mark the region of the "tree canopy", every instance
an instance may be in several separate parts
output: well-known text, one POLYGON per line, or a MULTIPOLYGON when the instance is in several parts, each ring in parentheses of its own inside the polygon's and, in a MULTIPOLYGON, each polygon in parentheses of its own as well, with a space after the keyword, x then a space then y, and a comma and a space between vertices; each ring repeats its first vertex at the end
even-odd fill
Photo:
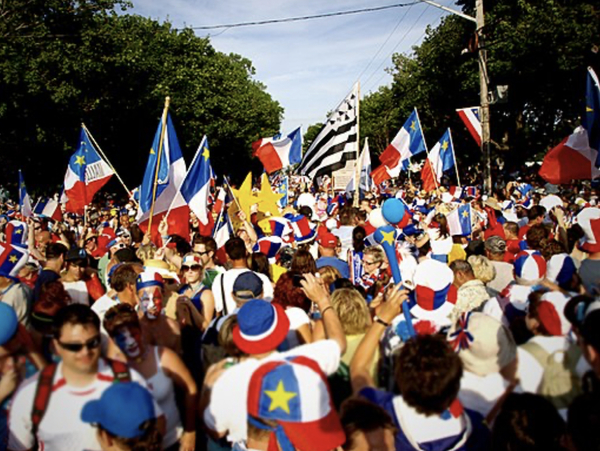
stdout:
MULTIPOLYGON (((495 160, 503 160, 509 167, 523 164, 526 158, 539 157, 569 134, 579 122, 584 110, 586 67, 590 65, 600 70, 598 50, 600 43, 600 9, 596 0, 496 0, 485 2, 486 22, 481 43, 488 52, 488 72, 491 90, 500 85, 508 85, 508 102, 490 105, 492 149, 495 160)), ((414 107, 418 108, 428 147, 432 147, 448 125, 452 128, 458 161, 471 162, 479 160, 481 153, 456 113, 455 109, 479 105, 479 83, 474 24, 456 16, 446 16, 438 27, 428 29, 425 40, 410 55, 396 54, 393 58, 393 84, 367 96, 361 104, 361 138, 369 136, 372 150, 378 154, 382 152, 400 128, 414 107)), ((460 0, 464 12, 474 16, 474 0, 460 0)))
POLYGON ((148 153, 166 97, 171 96, 171 111, 185 159, 189 162, 204 134, 208 135, 212 161, 216 171, 239 178, 247 171, 252 141, 278 131, 284 109, 267 93, 265 85, 253 79, 254 71, 251 61, 239 55, 222 53, 215 50, 208 39, 196 37, 191 29, 174 30, 168 22, 162 23, 136 15, 116 14, 119 9, 126 10, 130 3, 120 0, 7 0, 0 3, 0 141, 3 160, 0 175, 5 183, 16 179, 16 170, 22 167, 30 191, 57 189, 61 185, 67 162, 77 143, 81 121, 85 123, 111 161, 131 188, 140 182, 148 153))

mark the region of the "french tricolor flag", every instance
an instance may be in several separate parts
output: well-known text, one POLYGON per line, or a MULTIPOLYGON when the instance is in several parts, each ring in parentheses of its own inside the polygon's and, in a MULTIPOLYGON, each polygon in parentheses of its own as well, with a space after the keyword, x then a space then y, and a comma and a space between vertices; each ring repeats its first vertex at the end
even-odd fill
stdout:
POLYGON ((468 108, 458 109, 456 110, 458 114, 465 124, 470 133, 475 140, 480 147, 482 142, 481 137, 482 133, 480 115, 480 111, 479 107, 470 107, 468 108))
POLYGON ((210 185, 212 173, 210 162, 210 153, 206 136, 204 136, 197 151, 193 161, 183 182, 181 188, 181 192, 190 209, 204 225, 208 223, 208 200, 210 192, 210 185))
POLYGON ((38 201, 34 208, 34 213, 39 216, 50 218, 56 221, 62 221, 62 214, 59 203, 52 199, 46 198, 48 199, 42 199, 38 201))
POLYGON ((233 228, 226 209, 224 209, 219 216, 215 224, 215 228, 213 234, 213 238, 216 243, 217 251, 216 256, 218 261, 224 264, 227 260, 225 249, 225 244, 233 235, 233 228))
POLYGON ((301 128, 299 127, 284 138, 282 138, 277 135, 271 138, 263 138, 253 143, 254 155, 260 159, 266 170, 269 174, 293 164, 300 163, 302 159, 302 139, 301 128))

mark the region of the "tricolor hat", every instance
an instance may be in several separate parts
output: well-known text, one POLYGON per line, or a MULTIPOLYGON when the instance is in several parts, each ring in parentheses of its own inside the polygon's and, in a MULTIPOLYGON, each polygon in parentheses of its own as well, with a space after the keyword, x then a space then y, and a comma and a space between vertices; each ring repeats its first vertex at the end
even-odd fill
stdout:
POLYGON ((282 239, 285 243, 293 242, 293 235, 294 231, 289 220, 285 218, 281 217, 276 217, 274 218, 269 218, 268 222, 270 227, 270 232, 272 236, 276 236, 282 239))
POLYGON ((287 361, 273 361, 265 363, 255 370, 249 382, 247 407, 249 423, 255 427, 271 431, 268 450, 292 451, 296 449, 315 451, 328 451, 339 448, 346 440, 344 431, 332 401, 326 377, 315 361, 306 357, 298 357, 287 361), (277 422, 277 427, 271 427, 259 419, 277 422))
POLYGON ((164 282, 163 277, 159 273, 155 271, 149 270, 145 268, 143 272, 139 274, 136 280, 136 288, 138 291, 144 288, 155 286, 164 287, 164 282))
POLYGON ((276 236, 271 236, 265 237, 259 239, 254 246, 253 249, 254 252, 260 252, 266 255, 270 259, 274 259, 276 255, 279 250, 283 245, 283 241, 280 237, 276 236))
POLYGON ((450 320, 448 316, 453 309, 456 302, 457 294, 456 288, 453 284, 454 275, 451 269, 447 265, 432 259, 427 259, 420 263, 416 268, 413 279, 415 286, 409 302, 411 314, 418 319, 426 320, 430 320, 439 325, 449 325, 450 320))
POLYGON ((314 227, 307 218, 303 215, 295 215, 291 220, 291 224, 294 234, 295 241, 299 244, 310 242, 316 236, 316 232, 314 227))
POLYGON ((584 251, 590 253, 600 252, 600 208, 590 207, 582 210, 576 217, 575 222, 583 229, 585 236, 580 242, 579 247, 584 251))
POLYGON ((238 324, 233 328, 233 340, 236 346, 245 353, 252 355, 265 353, 276 349, 284 340, 289 330, 289 320, 283 308, 278 304, 273 304, 261 299, 252 299, 244 304, 237 313, 238 324))
POLYGON ((514 264, 515 279, 518 284, 531 286, 540 282, 546 276, 546 262, 539 251, 525 250, 517 254, 514 264))
POLYGON ((568 289, 568 285, 577 271, 577 269, 573 260, 567 253, 562 253, 551 256, 547 263, 547 271, 546 278, 550 281, 559 285, 561 288, 568 289))
POLYGON ((20 221, 14 220, 10 220, 6 226, 5 230, 5 234, 7 243, 18 247, 27 248, 28 230, 27 223, 20 221))
POLYGON ((29 254, 25 249, 6 243, 0 243, 0 276, 8 278, 17 281, 17 277, 20 270, 27 262, 29 254))
POLYGON ((153 396, 147 389, 135 382, 123 382, 112 384, 104 391, 99 399, 90 401, 85 404, 81 412, 81 420, 86 423, 92 423, 100 425, 103 429, 120 438, 131 439, 142 436, 145 431, 141 427, 145 422, 156 418, 153 396))
POLYGON ((554 336, 565 336, 569 333, 571 326, 564 314, 564 309, 568 302, 568 298, 560 292, 556 291, 544 293, 538 305, 538 316, 539 320, 548 332, 554 336))

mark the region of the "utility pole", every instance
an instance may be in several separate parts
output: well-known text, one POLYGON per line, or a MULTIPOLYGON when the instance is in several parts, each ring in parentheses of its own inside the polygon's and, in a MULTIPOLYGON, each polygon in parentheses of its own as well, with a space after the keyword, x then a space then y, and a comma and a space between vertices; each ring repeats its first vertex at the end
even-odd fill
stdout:
POLYGON ((476 0, 476 17, 474 18, 463 13, 441 5, 431 0, 420 0, 423 2, 458 16, 475 23, 477 27, 476 31, 477 43, 478 61, 480 84, 480 118, 482 131, 481 148, 482 153, 484 181, 483 185, 485 194, 491 195, 493 190, 491 164, 490 135, 490 122, 489 107, 488 86, 489 80, 487 70, 487 52, 483 43, 483 30, 485 23, 483 5, 483 0, 476 0))
POLYGON ((480 84, 480 108, 482 133, 481 148, 483 156, 484 166, 484 191, 491 196, 493 192, 491 162, 490 135, 490 123, 489 108, 488 85, 489 80, 487 70, 487 51, 485 47, 483 36, 483 29, 485 24, 483 6, 483 0, 476 0, 477 40, 478 61, 480 84))

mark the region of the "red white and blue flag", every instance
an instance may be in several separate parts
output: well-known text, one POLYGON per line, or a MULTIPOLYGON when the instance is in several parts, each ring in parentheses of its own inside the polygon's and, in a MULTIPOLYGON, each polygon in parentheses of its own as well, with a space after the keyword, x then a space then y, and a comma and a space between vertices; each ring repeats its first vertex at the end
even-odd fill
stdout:
POLYGON ((217 260, 223 263, 227 261, 225 249, 225 244, 233 235, 233 227, 226 209, 223 209, 216 220, 213 234, 213 238, 216 243, 217 253, 216 251, 217 260))
POLYGON ((23 266, 27 263, 29 254, 25 249, 6 243, 0 243, 0 276, 9 278, 13 280, 17 280, 18 273, 23 266))
POLYGON ((23 217, 30 217, 33 215, 33 211, 30 197, 27 192, 23 176, 21 170, 19 170, 19 196, 20 212, 23 217))
POLYGON ((210 153, 206 136, 204 136, 197 151, 191 166, 181 186, 181 193, 190 209, 198 218, 204 224, 208 224, 208 205, 212 175, 212 170, 210 162, 210 153))
POLYGON ((75 153, 71 156, 64 179, 64 190, 61 202, 65 203, 65 209, 70 212, 84 214, 84 208, 91 203, 94 196, 109 180, 114 173, 112 169, 100 156, 92 144, 86 131, 83 127, 80 134, 79 144, 75 153))
POLYGON ((442 137, 430 151, 421 171, 421 179, 423 183, 423 189, 426 191, 432 191, 440 184, 443 173, 455 166, 453 146, 450 129, 448 128, 442 137))
POLYGON ((480 147, 482 143, 482 132, 480 116, 480 107, 470 107, 468 108, 458 109, 456 110, 458 114, 465 124, 470 133, 480 147))
POLYGON ((159 243, 158 225, 168 211, 168 233, 182 236, 186 241, 189 237, 189 209, 186 202, 180 194, 180 188, 186 174, 186 167, 170 115, 167 113, 165 129, 163 131, 163 120, 160 121, 154 138, 142 183, 139 190, 139 201, 138 222, 142 231, 147 232, 152 208, 153 197, 155 197, 152 224, 151 237, 153 242, 159 243), (154 195, 154 182, 156 176, 156 191, 154 195))
POLYGON ((269 138, 263 138, 254 142, 252 145, 254 151, 253 155, 260 159, 266 171, 270 174, 293 164, 300 163, 302 159, 302 139, 301 128, 299 127, 285 137, 281 138, 279 134, 269 138))
POLYGON ((49 218, 58 221, 62 220, 62 214, 60 206, 58 202, 49 198, 44 199, 40 199, 35 206, 33 211, 36 215, 49 218))

